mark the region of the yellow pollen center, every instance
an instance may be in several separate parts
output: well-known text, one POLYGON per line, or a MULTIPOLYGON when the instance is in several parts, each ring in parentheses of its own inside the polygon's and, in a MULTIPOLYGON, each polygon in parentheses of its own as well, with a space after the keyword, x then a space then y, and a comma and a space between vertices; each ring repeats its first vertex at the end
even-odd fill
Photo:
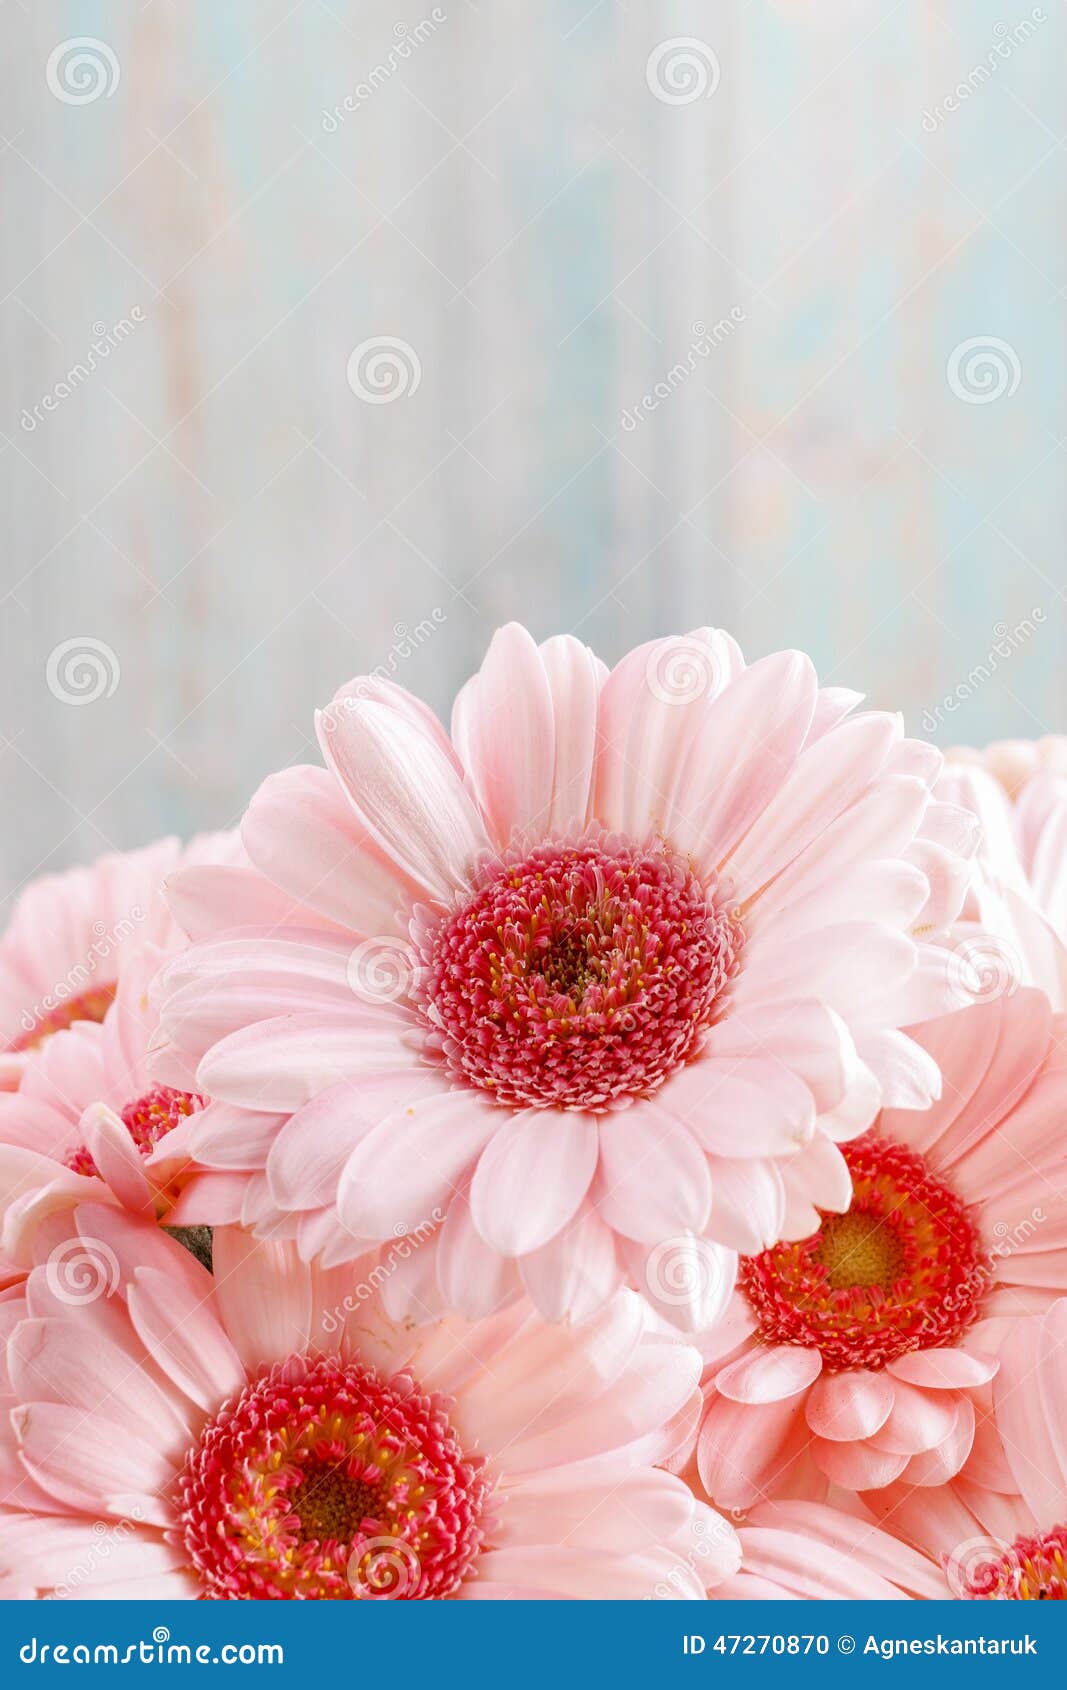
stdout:
POLYGON ((822 1227, 822 1238, 814 1256, 825 1268, 829 1285, 834 1291, 856 1287, 890 1286, 901 1277, 905 1269, 904 1253, 897 1232, 890 1221, 860 1210, 851 1210, 843 1215, 826 1217, 822 1227))
POLYGON ((379 1488, 360 1479, 354 1479, 337 1468, 320 1467, 308 1474, 292 1493, 291 1506, 300 1521, 300 1536, 304 1540, 347 1542, 357 1535, 365 1519, 376 1514, 383 1504, 379 1488))

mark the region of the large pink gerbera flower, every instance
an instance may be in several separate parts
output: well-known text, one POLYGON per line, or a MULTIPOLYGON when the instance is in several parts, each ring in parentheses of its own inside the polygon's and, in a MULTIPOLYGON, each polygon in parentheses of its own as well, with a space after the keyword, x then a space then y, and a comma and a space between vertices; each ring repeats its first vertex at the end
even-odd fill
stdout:
POLYGON ((658 1591, 695 1599, 739 1564, 735 1534, 677 1478, 653 1466, 691 1432, 700 1357, 679 1339, 658 1335, 642 1299, 624 1291, 583 1328, 547 1327, 519 1303, 484 1323, 396 1324, 350 1268, 327 1271, 301 1264, 292 1246, 264 1244, 232 1228, 216 1232, 214 1280, 175 1242, 113 1208, 89 1205, 75 1211, 73 1231, 0 1303, 7 1397, 0 1446, 0 1593, 11 1596, 267 1599, 647 1597, 658 1591))
POLYGON ((1042 1308, 1067 1288, 1067 1198, 1063 1128, 1067 1116, 1066 1017, 1053 1017, 1043 994, 1023 989, 913 1030, 944 1073, 943 1099, 924 1113, 884 1111, 870 1133, 844 1147, 853 1186, 852 1203, 802 1242, 782 1244, 743 1262, 732 1308, 708 1341, 707 1408, 698 1446, 699 1472, 709 1495, 722 1506, 746 1509, 761 1499, 802 1491, 818 1496, 828 1480, 857 1491, 898 1481, 937 1486, 962 1469, 975 1439, 976 1411, 994 1374, 1003 1316, 1042 1308))
POLYGON ((1067 1447, 1064 1440, 1064 1404, 1067 1399, 1067 1300, 1060 1300, 1044 1313, 1010 1323, 1000 1350, 1000 1367, 992 1388, 992 1411, 980 1460, 972 1459, 963 1475, 938 1489, 916 1489, 900 1483, 864 1497, 864 1503, 891 1533, 916 1545, 943 1568, 952 1594, 964 1599, 1067 1600, 1067 1447))
POLYGON ((902 739, 897 717, 852 713, 857 695, 819 688, 809 660, 785 651, 746 667, 733 640, 713 630, 639 647, 611 673, 570 637, 537 645, 516 625, 495 637, 483 668, 458 696, 451 740, 426 709, 392 684, 363 680, 344 688, 318 722, 327 769, 292 768, 265 782, 245 818, 241 837, 259 874, 302 903, 320 924, 263 927, 261 882, 175 877, 175 908, 202 942, 168 972, 159 1078, 257 1113, 239 1144, 204 1120, 187 1140, 205 1167, 243 1168, 250 1179, 243 1220, 276 1228, 285 1215, 304 1250, 337 1262, 441 1209, 435 1268, 446 1300, 472 1315, 490 1309, 520 1281, 548 1317, 586 1314, 628 1279, 696 1328, 713 1319, 732 1276, 728 1252, 806 1235, 820 1210, 847 1206, 849 1177, 837 1144, 867 1127, 880 1104, 922 1107, 938 1092, 937 1064, 899 1028, 948 1005, 944 956, 910 934, 952 918, 962 893, 970 817, 930 799, 940 760, 932 748, 902 739), (660 1271, 671 1250, 701 1239, 695 1271, 660 1271))
POLYGON ((981 753, 959 749, 951 753, 936 788, 938 796, 973 810, 980 820, 981 832, 961 921, 946 936, 956 957, 956 972, 966 994, 991 996, 1024 983, 1041 987, 1058 1010, 1067 1009, 1067 738, 1057 736, 1038 742, 999 742, 981 753))
POLYGON ((20 894, 0 943, 0 1088, 15 1088, 27 1064, 55 1032, 76 1024, 101 1022, 114 997, 124 960, 147 944, 170 950, 185 941, 161 895, 163 879, 182 863, 244 860, 236 834, 199 837, 185 848, 177 838, 165 838, 139 850, 104 856, 94 863, 36 879, 20 894))

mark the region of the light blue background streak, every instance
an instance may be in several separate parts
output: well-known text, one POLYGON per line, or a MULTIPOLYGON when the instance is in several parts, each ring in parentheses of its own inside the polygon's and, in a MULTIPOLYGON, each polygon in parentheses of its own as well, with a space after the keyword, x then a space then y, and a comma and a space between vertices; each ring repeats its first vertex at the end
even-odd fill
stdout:
POLYGON ((8 516, 3 568, 3 884, 162 832, 228 824, 270 769, 313 756, 311 713, 351 673, 384 665, 443 710, 502 618, 581 633, 611 660, 642 637, 708 620, 729 626, 753 655, 788 644, 809 649, 824 675, 903 711, 912 731, 961 685, 966 696, 935 728, 943 743, 1067 727, 1063 674, 1065 5, 1047 0, 1035 29, 939 123, 922 121, 1033 9, 977 0, 750 0, 729 5, 445 0, 443 20, 333 132, 322 121, 432 8, 315 0, 154 1, 7 7, 2 325, 7 371, 0 465, 8 516), (419 389, 389 405, 362 404, 345 380, 351 348, 373 335, 400 336, 418 352, 419 389), (79 35, 109 43, 122 69, 112 95, 76 106, 49 92, 44 68, 56 43, 79 35), (711 96, 672 106, 649 92, 645 65, 660 42, 696 36, 716 54, 722 77, 711 96), (105 641, 121 670, 114 694, 75 708, 47 688, 48 654, 78 635, 105 641), (1021 374, 1016 391, 977 405, 955 396, 945 370, 956 346, 977 337, 1007 342, 1021 374), (21 421, 108 326, 137 306, 145 319, 76 391, 31 430, 21 421), (633 428, 621 421, 690 352, 695 325, 729 318, 743 317, 633 428), (395 653, 437 610, 440 624, 409 658, 395 653), (1000 627, 1033 629, 990 666, 1000 627))

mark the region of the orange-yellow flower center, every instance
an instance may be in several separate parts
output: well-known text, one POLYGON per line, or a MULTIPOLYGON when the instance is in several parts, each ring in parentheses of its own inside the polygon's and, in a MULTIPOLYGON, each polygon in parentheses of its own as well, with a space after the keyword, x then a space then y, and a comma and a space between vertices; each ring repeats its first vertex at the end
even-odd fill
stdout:
POLYGON ((11 1041, 9 1048, 12 1052, 24 1052, 38 1048, 53 1033, 64 1030, 79 1021, 102 1023, 114 999, 116 989, 114 984, 91 988, 70 998, 33 1022, 32 1026, 11 1041))
POLYGON ((976 1319, 991 1280, 990 1259, 969 1209, 947 1184, 932 1175, 923 1158, 908 1148, 868 1134, 842 1148, 852 1176, 854 1197, 846 1214, 825 1216, 819 1231, 803 1241, 782 1243, 741 1263, 739 1283, 755 1315, 760 1336, 768 1344, 798 1344, 818 1349, 828 1372, 854 1367, 880 1368, 908 1351, 949 1345, 976 1319))

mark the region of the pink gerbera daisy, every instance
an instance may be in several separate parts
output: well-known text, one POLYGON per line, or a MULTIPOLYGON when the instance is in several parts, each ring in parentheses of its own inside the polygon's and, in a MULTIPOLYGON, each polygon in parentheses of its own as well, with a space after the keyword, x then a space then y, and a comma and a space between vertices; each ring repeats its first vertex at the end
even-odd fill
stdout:
POLYGON ((0 944, 0 1087, 15 1088, 28 1061, 54 1033, 76 1024, 102 1022, 113 999, 125 958, 147 944, 169 951, 185 941, 161 895, 163 879, 183 862, 234 861, 244 858, 236 834, 199 837, 184 849, 178 838, 165 838, 136 851, 104 856, 91 865, 41 877, 28 885, 18 898, 0 944))
POLYGON ((896 716, 853 713, 858 695, 819 687, 808 659, 790 651, 747 666, 729 637, 710 629, 637 648, 611 674, 573 638, 537 645, 521 627, 507 627, 456 702, 451 740, 424 707, 394 685, 364 679, 343 689, 317 723, 327 769, 291 768, 264 783, 244 819, 241 836, 261 883, 175 877, 175 907, 202 942, 168 972, 159 1078, 259 1114, 235 1151, 226 1124, 197 1123, 194 1152, 205 1167, 246 1170, 245 1221, 274 1229, 286 1221, 304 1251, 338 1261, 442 1211, 434 1252, 444 1299, 474 1316, 522 1285, 548 1317, 585 1315, 628 1280, 693 1329, 710 1323, 731 1286, 730 1254, 810 1232, 815 1210, 847 1206, 848 1173, 837 1144, 864 1130, 880 1106, 924 1107, 939 1090, 936 1064, 900 1027, 949 1006, 943 954, 911 935, 952 918, 962 894, 971 818, 930 798, 941 759, 932 748, 903 739, 896 716), (318 925, 265 926, 257 915, 263 877, 311 911, 318 925), (662 1278, 663 1255, 691 1243, 697 1269, 662 1278))
POLYGON ((709 1496, 721 1506, 745 1509, 762 1499, 803 1492, 818 1497, 830 1481, 856 1491, 901 1481, 935 1487, 960 1471, 972 1451, 976 1419, 995 1371, 1003 1316, 1042 1308, 1067 1288, 1067 1202, 1062 1127, 1067 1114, 1067 1075, 1062 1048, 1067 1018, 1053 1017, 1043 994, 1023 989, 912 1030, 944 1073, 943 1098, 924 1113, 884 1111, 869 1133, 843 1147, 853 1194, 804 1241, 784 1243, 742 1262, 733 1305, 708 1341, 707 1407, 698 1447, 699 1472, 709 1496))
POLYGON ((160 951, 152 945, 126 954, 115 995, 100 1025, 83 1019, 49 1037, 23 1074, 18 1091, 0 1093, 0 1246, 9 1266, 23 1271, 30 1263, 36 1226, 49 1214, 106 1196, 138 1214, 181 1228, 190 1200, 200 1226, 210 1225, 233 1207, 226 1174, 191 1171, 173 1130, 210 1106, 206 1097, 158 1084, 147 1070, 147 1051, 158 1022, 150 1000, 150 984, 159 967, 160 951))
POLYGON ((952 1594, 962 1599, 1067 1600, 1067 1452, 1063 1432, 1064 1403, 1067 1399, 1067 1300, 1059 1300, 1044 1313, 1010 1323, 1000 1349, 1000 1367, 992 1388, 992 1407, 980 1459, 972 1459, 963 1475, 938 1489, 918 1489, 899 1483, 864 1498, 865 1504, 893 1534, 916 1545, 943 1568, 952 1594))
POLYGON ((215 1233, 215 1279, 175 1242, 113 1208, 89 1205, 75 1211, 73 1229, 0 1305, 6 1381, 0 1509, 0 1590, 4 1595, 245 1599, 638 1598, 666 1592, 695 1600, 739 1564, 733 1530, 656 1463, 691 1433, 700 1356, 677 1338, 660 1336, 642 1299, 624 1291, 584 1328, 547 1327, 523 1304, 474 1325, 458 1319, 418 1328, 391 1320, 374 1291, 363 1297, 351 1267, 327 1271, 301 1263, 292 1246, 265 1244, 229 1227, 215 1233))
POLYGON ((990 996, 1023 983, 1041 987, 1058 1010, 1067 1009, 1067 738, 1056 736, 1037 742, 999 742, 983 752, 953 750, 936 787, 938 796, 975 811, 982 828, 972 867, 972 877, 961 918, 946 935, 956 960, 956 972, 965 994, 990 996))

